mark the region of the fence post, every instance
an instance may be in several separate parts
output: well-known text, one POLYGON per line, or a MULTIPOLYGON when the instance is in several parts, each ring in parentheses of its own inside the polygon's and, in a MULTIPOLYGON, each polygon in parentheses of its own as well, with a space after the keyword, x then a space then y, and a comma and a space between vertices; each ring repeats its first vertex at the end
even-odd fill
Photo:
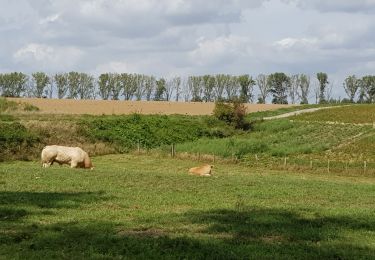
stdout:
POLYGON ((346 161, 345 167, 345 171, 348 172, 348 162, 346 161))
POLYGON ((313 167, 313 162, 314 161, 310 160, 310 169, 314 168, 313 167))
POLYGON ((286 168, 287 162, 287 157, 284 157, 284 168, 286 168))
POLYGON ((175 154, 175 147, 173 143, 172 142, 171 149, 171 157, 174 158, 175 154))
POLYGON ((328 174, 330 171, 330 160, 328 160, 327 166, 328 174))
POLYGON ((365 160, 364 162, 364 175, 366 172, 367 166, 367 162, 365 160))

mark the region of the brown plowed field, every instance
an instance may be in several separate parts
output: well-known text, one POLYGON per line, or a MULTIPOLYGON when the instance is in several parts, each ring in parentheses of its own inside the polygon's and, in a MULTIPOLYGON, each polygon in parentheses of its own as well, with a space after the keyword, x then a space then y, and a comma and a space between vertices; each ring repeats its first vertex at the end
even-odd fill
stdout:
MULTIPOLYGON (((151 101, 134 101, 112 100, 84 100, 62 99, 50 99, 28 98, 8 98, 9 100, 32 104, 40 109, 39 113, 54 114, 90 114, 95 115, 130 114, 134 113, 147 114, 164 114, 168 115, 173 114, 198 115, 211 115, 214 108, 214 103, 190 102, 173 102, 151 101)), ((246 104, 247 112, 250 113, 259 111, 272 110, 289 106, 287 105, 263 104, 246 104)))

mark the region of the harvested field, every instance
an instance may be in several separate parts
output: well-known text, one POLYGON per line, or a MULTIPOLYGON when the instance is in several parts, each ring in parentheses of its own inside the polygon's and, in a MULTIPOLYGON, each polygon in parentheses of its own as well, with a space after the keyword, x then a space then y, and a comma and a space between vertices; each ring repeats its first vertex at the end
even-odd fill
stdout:
MULTIPOLYGON (((175 102, 153 101, 134 101, 112 100, 84 100, 62 99, 50 99, 28 98, 7 98, 10 100, 18 102, 27 103, 36 106, 41 110, 37 113, 56 114, 90 114, 95 115, 130 114, 134 113, 145 114, 164 114, 168 115, 172 114, 195 115, 211 115, 214 108, 214 103, 212 102, 207 103, 197 102, 175 102)), ((293 105, 267 104, 246 104, 248 114, 249 113, 284 108, 293 105)))

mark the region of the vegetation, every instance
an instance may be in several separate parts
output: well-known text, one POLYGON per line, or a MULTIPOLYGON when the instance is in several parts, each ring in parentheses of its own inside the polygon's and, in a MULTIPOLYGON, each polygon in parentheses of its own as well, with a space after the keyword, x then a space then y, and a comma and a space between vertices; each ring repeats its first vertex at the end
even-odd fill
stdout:
POLYGON ((199 178, 187 175, 187 169, 197 164, 188 160, 174 160, 151 156, 113 155, 94 158, 95 171, 75 170, 57 166, 44 170, 35 162, 0 163, 0 242, 0 254, 7 259, 116 259, 121 258, 144 259, 178 258, 191 259, 251 259, 255 258, 286 259, 371 259, 375 257, 374 237, 375 217, 373 207, 374 179, 360 176, 350 178, 324 174, 295 174, 286 172, 258 171, 241 166, 215 163, 214 178, 199 178))
POLYGON ((23 153, 22 159, 28 159, 30 158, 27 154, 32 146, 33 146, 39 141, 38 137, 28 132, 26 128, 21 124, 19 122, 13 121, 14 119, 8 116, 1 116, 0 119, 0 161, 8 160, 10 159, 14 159, 17 152, 20 153, 22 149, 23 153))
POLYGON ((39 108, 35 106, 25 103, 18 103, 14 101, 10 101, 4 98, 0 97, 0 113, 10 112, 19 111, 39 111, 39 108))
POLYGON ((254 125, 253 131, 239 136, 213 140, 203 139, 178 145, 177 151, 194 153, 199 152, 203 154, 213 154, 224 157, 236 156, 239 159, 252 155, 253 159, 255 154, 260 157, 273 157, 300 156, 316 154, 323 154, 329 149, 337 146, 343 143, 360 132, 367 133, 372 130, 370 126, 336 125, 329 125, 317 123, 292 122, 285 120, 275 120, 262 122, 254 125))
POLYGON ((208 137, 212 138, 229 136, 234 134, 233 128, 220 121, 210 117, 171 116, 145 115, 134 114, 130 116, 109 116, 89 117, 81 118, 79 122, 82 134, 94 140, 98 140, 114 144, 122 151, 126 151, 133 149, 139 145, 144 148, 154 148, 161 145, 186 142, 196 140, 202 137, 208 137))
POLYGON ((375 120, 375 106, 368 104, 362 104, 364 105, 346 106, 341 106, 334 108, 322 110, 317 111, 313 113, 307 113, 296 116, 292 119, 307 121, 332 122, 342 123, 365 124, 372 124, 375 120))
POLYGON ((332 98, 332 84, 328 86, 328 75, 322 71, 316 74, 315 82, 316 88, 311 89, 310 76, 305 74, 286 75, 282 72, 276 72, 269 75, 260 74, 254 78, 248 74, 238 75, 223 74, 190 76, 183 78, 176 76, 170 79, 162 77, 158 78, 149 75, 126 73, 103 73, 97 78, 89 74, 72 71, 68 73, 60 73, 50 76, 43 72, 32 73, 31 76, 18 72, 0 74, 0 95, 7 97, 50 97, 80 99, 94 99, 98 97, 102 99, 122 100, 186 101, 201 102, 231 101, 236 99, 251 103, 257 100, 258 103, 266 103, 272 93, 272 103, 281 104, 294 103, 307 104, 309 94, 313 89, 315 96, 315 103, 351 103, 355 102, 362 103, 373 103, 375 99, 375 76, 367 75, 361 78, 352 75, 345 79, 342 86, 349 97, 342 100, 332 98), (260 94, 256 97, 254 91, 256 85, 260 94))
POLYGON ((243 103, 239 100, 235 100, 232 102, 227 103, 223 102, 219 102, 221 101, 215 103, 215 107, 213 112, 213 116, 222 121, 230 125, 234 126, 234 128, 238 129, 249 130, 251 126, 249 122, 246 122, 245 117, 246 119, 246 108, 243 103))

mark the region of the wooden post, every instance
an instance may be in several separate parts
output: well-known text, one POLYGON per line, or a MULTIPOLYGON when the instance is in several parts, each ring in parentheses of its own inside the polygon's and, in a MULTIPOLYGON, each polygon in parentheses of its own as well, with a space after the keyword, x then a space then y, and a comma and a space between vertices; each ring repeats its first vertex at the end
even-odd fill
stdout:
POLYGON ((345 171, 348 172, 348 162, 346 162, 345 167, 345 171))
POLYGON ((330 160, 328 160, 327 166, 328 174, 330 171, 330 160))
POLYGON ((286 168, 287 162, 287 157, 284 157, 284 168, 286 168))
POLYGON ((313 167, 313 162, 314 161, 310 160, 310 169, 314 168, 313 167))
POLYGON ((170 149, 171 153, 171 157, 173 158, 173 150, 174 148, 172 143, 171 146, 171 151, 170 149))
POLYGON ((367 162, 365 160, 364 162, 364 173, 366 173, 367 166, 367 162))

